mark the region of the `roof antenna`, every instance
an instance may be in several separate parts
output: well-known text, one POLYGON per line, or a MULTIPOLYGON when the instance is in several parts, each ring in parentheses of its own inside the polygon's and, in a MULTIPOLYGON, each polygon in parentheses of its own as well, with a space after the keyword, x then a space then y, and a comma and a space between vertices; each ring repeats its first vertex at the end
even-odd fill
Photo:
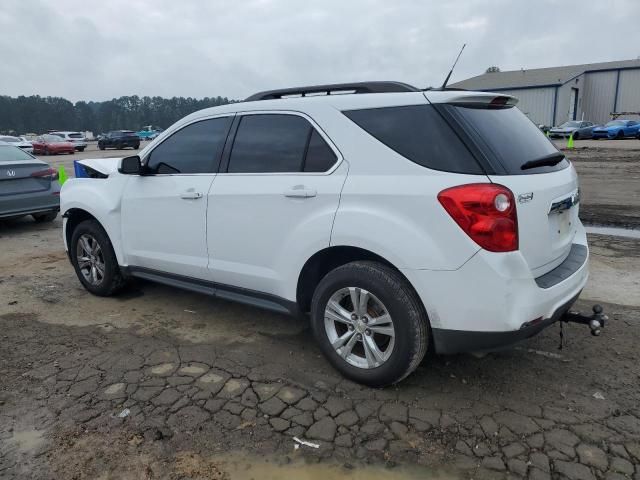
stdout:
POLYGON ((440 90, 445 90, 449 80, 461 55, 463 51, 466 46, 466 42, 462 47, 453 65, 444 82, 440 88, 440 90))

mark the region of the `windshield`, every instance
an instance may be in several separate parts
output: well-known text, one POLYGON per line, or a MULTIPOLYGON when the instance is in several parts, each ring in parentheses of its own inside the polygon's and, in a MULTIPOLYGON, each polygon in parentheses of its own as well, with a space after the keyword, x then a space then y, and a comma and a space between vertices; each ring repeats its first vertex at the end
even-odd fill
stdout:
POLYGON ((56 142, 62 142, 64 141, 60 136, 56 135, 43 135, 43 139, 47 142, 55 143, 56 142))
POLYGON ((7 161, 16 161, 33 160, 33 157, 21 149, 20 148, 8 145, 0 145, 0 162, 7 161))
POLYGON ((624 126, 625 124, 625 122, 620 120, 614 120, 616 121, 611 121, 605 124, 605 126, 624 126))
POLYGON ((558 150, 538 127, 516 107, 493 109, 462 106, 446 106, 447 110, 452 113, 496 170, 496 174, 516 175, 538 173, 545 173, 563 169, 569 165, 568 160, 563 160, 554 165, 543 165, 522 170, 522 166, 528 162, 532 162, 558 154, 558 150))
POLYGON ((574 121, 568 121, 570 122, 566 122, 561 125, 560 126, 560 127, 565 128, 576 128, 580 126, 580 122, 574 121))

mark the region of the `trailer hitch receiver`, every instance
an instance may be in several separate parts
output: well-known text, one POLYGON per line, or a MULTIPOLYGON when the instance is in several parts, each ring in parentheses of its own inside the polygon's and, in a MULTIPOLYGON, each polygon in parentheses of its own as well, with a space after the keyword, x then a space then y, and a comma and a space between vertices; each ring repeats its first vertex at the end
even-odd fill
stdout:
POLYGON ((608 317, 603 312, 603 306, 597 304, 592 307, 593 314, 590 317, 574 311, 568 311, 562 316, 561 321, 568 323, 575 323, 588 325, 593 336, 599 336, 602 330, 605 326, 606 321, 608 321, 608 317))

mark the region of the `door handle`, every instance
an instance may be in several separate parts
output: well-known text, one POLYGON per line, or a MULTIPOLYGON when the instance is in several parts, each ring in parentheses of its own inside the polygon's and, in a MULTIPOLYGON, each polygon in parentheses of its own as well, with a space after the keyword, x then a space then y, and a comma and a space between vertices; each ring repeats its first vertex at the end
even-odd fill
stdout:
POLYGON ((284 191, 284 196, 292 198, 307 198, 314 197, 318 194, 315 189, 308 188, 303 185, 296 185, 284 191))
POLYGON ((190 200, 199 199, 203 197, 203 193, 197 192, 192 189, 189 190, 185 191, 180 194, 180 198, 190 200))

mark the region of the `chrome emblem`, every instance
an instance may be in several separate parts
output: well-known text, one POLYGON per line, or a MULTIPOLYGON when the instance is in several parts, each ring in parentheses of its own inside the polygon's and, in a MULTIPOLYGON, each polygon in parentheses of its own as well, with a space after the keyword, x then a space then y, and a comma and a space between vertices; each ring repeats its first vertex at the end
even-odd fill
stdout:
POLYGON ((553 203, 550 208, 549 213, 558 213, 569 209, 576 205, 580 202, 580 191, 578 190, 577 192, 562 200, 553 203))
POLYGON ((8 178, 9 177, 15 177, 16 173, 14 170, 7 170, 6 174, 8 178))
POLYGON ((529 192, 529 193, 520 194, 518 197, 518 202, 521 203, 526 203, 530 202, 533 198, 534 195, 533 192, 529 192))

